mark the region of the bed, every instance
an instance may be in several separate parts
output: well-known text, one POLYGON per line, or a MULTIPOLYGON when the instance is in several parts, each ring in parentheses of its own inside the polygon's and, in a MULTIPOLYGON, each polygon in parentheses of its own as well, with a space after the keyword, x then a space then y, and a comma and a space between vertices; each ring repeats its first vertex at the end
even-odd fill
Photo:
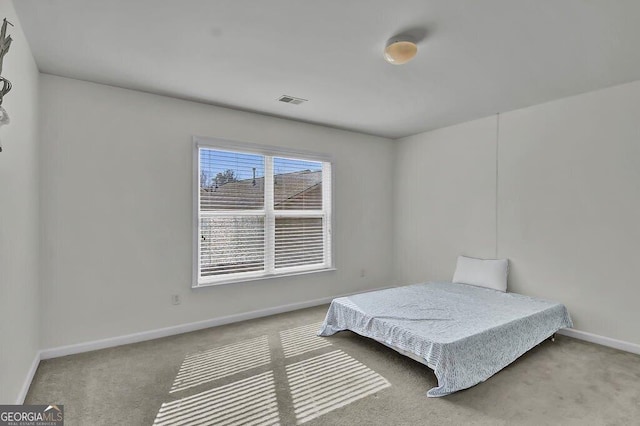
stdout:
POLYGON ((508 365, 529 350, 553 335, 561 328, 573 327, 567 308, 562 304, 531 297, 465 284, 446 282, 432 282, 388 289, 333 299, 318 336, 329 336, 343 330, 349 330, 382 343, 425 364, 434 371, 438 381, 438 386, 429 390, 426 396, 441 397, 472 386, 484 381, 508 365))

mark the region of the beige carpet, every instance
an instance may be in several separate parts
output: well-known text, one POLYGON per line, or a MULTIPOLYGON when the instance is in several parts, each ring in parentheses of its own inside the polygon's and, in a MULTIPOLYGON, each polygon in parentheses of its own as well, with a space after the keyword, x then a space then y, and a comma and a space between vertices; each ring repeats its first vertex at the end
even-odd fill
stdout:
POLYGON ((327 339, 313 335, 328 306, 323 306, 136 344, 44 361, 40 365, 26 400, 30 404, 65 404, 66 425, 206 425, 259 424, 308 425, 640 425, 640 356, 634 355, 560 336, 555 343, 545 342, 487 381, 472 388, 443 398, 426 398, 426 391, 437 384, 431 369, 375 342, 349 332, 342 332, 327 339))

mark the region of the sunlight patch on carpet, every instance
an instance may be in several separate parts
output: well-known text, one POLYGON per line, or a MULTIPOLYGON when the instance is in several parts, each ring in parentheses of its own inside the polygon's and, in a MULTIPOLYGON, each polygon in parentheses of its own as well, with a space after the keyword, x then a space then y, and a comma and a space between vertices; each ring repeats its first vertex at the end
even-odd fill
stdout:
POLYGON ((322 348, 333 345, 325 338, 319 337, 316 335, 322 324, 321 322, 311 324, 279 332, 285 358, 291 357, 322 348))
POLYGON ((154 426, 203 425, 262 425, 266 426, 277 425, 280 421, 276 398, 274 378, 273 372, 269 371, 265 373, 174 401, 162 404, 154 422, 154 426))
POLYGON ((171 389, 171 393, 187 389, 247 370, 268 364, 271 360, 267 335, 224 346, 213 348, 186 356, 182 364, 171 389))
POLYGON ((298 424, 304 423, 339 408, 391 386, 386 379, 340 350, 331 352, 286 366, 287 377, 298 424))

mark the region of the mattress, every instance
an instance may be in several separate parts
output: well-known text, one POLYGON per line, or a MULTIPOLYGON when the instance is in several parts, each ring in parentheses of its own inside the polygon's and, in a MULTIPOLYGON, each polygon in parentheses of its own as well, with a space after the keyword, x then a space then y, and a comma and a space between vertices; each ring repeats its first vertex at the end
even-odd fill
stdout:
POLYGON ((381 342, 398 350, 412 354, 433 369, 439 384, 427 392, 428 397, 440 397, 475 385, 487 379, 511 363, 523 354, 562 328, 573 327, 567 308, 559 303, 532 297, 463 284, 443 282, 435 282, 394 288, 333 299, 318 335, 329 336, 343 330, 349 330, 381 342))

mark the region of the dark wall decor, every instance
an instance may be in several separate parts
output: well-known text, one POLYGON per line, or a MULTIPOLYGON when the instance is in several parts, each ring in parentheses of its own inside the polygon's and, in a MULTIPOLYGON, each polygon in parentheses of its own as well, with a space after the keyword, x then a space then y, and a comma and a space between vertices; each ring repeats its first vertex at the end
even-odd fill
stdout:
MULTIPOLYGON (((5 95, 10 91, 12 87, 11 82, 2 76, 2 69, 4 57, 8 52, 12 42, 11 36, 6 36, 7 24, 14 26, 4 17, 2 27, 0 31, 0 126, 9 124, 10 120, 6 110, 1 106, 5 95)), ((2 148, 0 144, 0 152, 2 152, 2 148)))

